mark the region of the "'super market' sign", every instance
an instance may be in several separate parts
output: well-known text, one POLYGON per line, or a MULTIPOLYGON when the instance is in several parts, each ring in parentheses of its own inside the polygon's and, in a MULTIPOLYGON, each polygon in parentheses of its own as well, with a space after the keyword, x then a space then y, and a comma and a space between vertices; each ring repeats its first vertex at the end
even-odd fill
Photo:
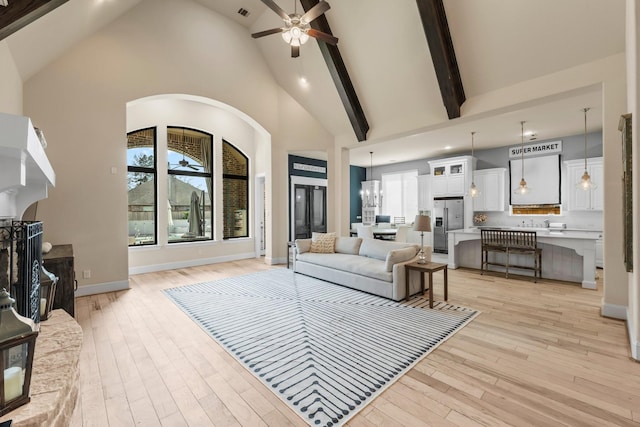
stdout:
POLYGON ((553 141, 551 142, 547 142, 532 144, 525 145, 522 148, 520 145, 509 148, 509 158, 519 158, 522 156, 526 157, 533 156, 561 153, 562 151, 562 141, 553 141), (522 150, 524 150, 524 154, 522 154, 522 150))

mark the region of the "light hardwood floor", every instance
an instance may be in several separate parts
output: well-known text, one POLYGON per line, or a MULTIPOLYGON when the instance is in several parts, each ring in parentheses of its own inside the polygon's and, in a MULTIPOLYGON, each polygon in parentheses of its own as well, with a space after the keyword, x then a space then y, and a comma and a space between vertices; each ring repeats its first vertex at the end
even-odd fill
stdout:
MULTIPOLYGON (((578 285, 542 280, 536 284, 528 279, 506 279, 498 275, 481 276, 478 271, 460 269, 449 271, 449 302, 479 309, 483 313, 429 355, 351 420, 349 426, 425 426, 528 425, 613 426, 640 425, 640 364, 630 359, 625 322, 601 317, 599 313, 603 285, 599 282, 598 291, 582 289, 578 285)), ((76 317, 85 332, 80 364, 81 373, 80 398, 72 419, 72 426, 306 426, 300 418, 229 355, 161 293, 162 289, 274 268, 257 259, 132 276, 130 290, 79 298, 76 302, 76 317)), ((442 274, 435 274, 435 299, 442 299, 442 274)))

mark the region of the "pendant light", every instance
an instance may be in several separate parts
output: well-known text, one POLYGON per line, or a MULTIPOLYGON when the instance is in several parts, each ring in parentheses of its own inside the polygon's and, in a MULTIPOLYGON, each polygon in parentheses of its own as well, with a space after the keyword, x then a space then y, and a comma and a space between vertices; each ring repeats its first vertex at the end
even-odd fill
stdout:
POLYGON ((585 169, 580 182, 576 186, 581 189, 586 191, 595 189, 597 187, 595 183, 593 183, 587 169, 587 113, 591 108, 583 108, 584 116, 584 169, 585 169))
MULTIPOLYGON (((374 207, 382 206, 383 192, 381 188, 379 188, 379 181, 373 179, 373 162, 372 160, 373 154, 372 150, 370 153, 370 179, 366 180, 362 183, 364 190, 364 192, 361 188, 360 194, 362 201, 364 207, 374 207)), ((365 180, 366 178, 366 169, 365 171, 365 180)))
MULTIPOLYGON (((473 167, 471 171, 472 180, 471 185, 469 191, 469 195, 474 198, 478 196, 480 193, 474 182, 473 177, 473 167)), ((471 132, 471 147, 472 149, 471 154, 472 160, 473 162, 474 150, 474 134, 477 132, 471 132)))
POLYGON ((521 121, 521 178, 519 186, 514 189, 514 194, 527 195, 531 190, 531 188, 527 187, 526 179, 525 181, 524 176, 524 125, 525 121, 521 121))

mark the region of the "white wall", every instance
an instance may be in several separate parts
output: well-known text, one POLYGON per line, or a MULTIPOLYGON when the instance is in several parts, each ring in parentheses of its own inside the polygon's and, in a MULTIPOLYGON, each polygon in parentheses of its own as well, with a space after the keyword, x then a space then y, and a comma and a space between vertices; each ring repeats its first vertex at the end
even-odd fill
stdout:
MULTIPOLYGON (((287 198, 286 151, 301 147, 327 151, 333 144, 331 136, 305 111, 278 87, 246 29, 194 2, 178 2, 167 0, 146 0, 108 26, 80 43, 26 82, 24 88, 25 114, 33 118, 46 133, 49 144, 47 153, 57 175, 57 186, 38 207, 38 218, 44 221, 45 239, 55 244, 70 243, 74 245, 77 273, 90 269, 93 277, 84 280, 79 273, 80 292, 90 292, 82 288, 100 285, 102 290, 127 287, 128 278, 126 159, 127 103, 144 97, 163 94, 188 94, 214 100, 233 107, 254 120, 270 134, 273 146, 271 152, 264 150, 268 215, 272 222, 267 224, 267 262, 286 260, 287 198)), ((238 247, 236 253, 244 253, 246 248, 238 247)))
MULTIPOLYGON (((256 146, 262 144, 266 151, 270 152, 270 142, 267 134, 263 128, 256 129, 241 118, 240 113, 212 101, 192 96, 170 95, 161 95, 130 102, 127 109, 127 132, 150 127, 157 127, 157 139, 161 146, 166 146, 166 127, 171 126, 183 126, 211 133, 214 140, 214 196, 222 194, 222 158, 218 152, 224 139, 238 148, 249 158, 250 176, 260 173, 264 173, 266 157, 256 157, 256 146)), ((167 227, 158 227, 157 246, 129 247, 129 270, 131 274, 245 258, 254 257, 253 209, 249 210, 250 237, 225 241, 221 239, 223 232, 223 207, 220 196, 214 199, 214 231, 215 241, 192 243, 167 244, 167 227)), ((167 194, 166 179, 158 179, 158 195, 167 194)), ((166 164, 166 150, 158 150, 157 165, 166 164)), ((158 210, 159 224, 166 224, 167 210, 158 210)), ((249 201, 254 199, 253 182, 250 182, 249 201)))
POLYGON ((16 67, 12 56, 5 41, 0 41, 0 112, 11 114, 22 115, 23 104, 22 103, 22 81, 16 67))

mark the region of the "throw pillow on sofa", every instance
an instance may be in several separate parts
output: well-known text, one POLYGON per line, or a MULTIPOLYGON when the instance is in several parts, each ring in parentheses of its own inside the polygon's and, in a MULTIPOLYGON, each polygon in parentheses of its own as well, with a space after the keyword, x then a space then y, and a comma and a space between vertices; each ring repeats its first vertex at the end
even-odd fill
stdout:
POLYGON ((336 234, 332 232, 333 233, 321 233, 313 232, 312 236, 310 252, 315 253, 335 253, 335 244, 336 234))

